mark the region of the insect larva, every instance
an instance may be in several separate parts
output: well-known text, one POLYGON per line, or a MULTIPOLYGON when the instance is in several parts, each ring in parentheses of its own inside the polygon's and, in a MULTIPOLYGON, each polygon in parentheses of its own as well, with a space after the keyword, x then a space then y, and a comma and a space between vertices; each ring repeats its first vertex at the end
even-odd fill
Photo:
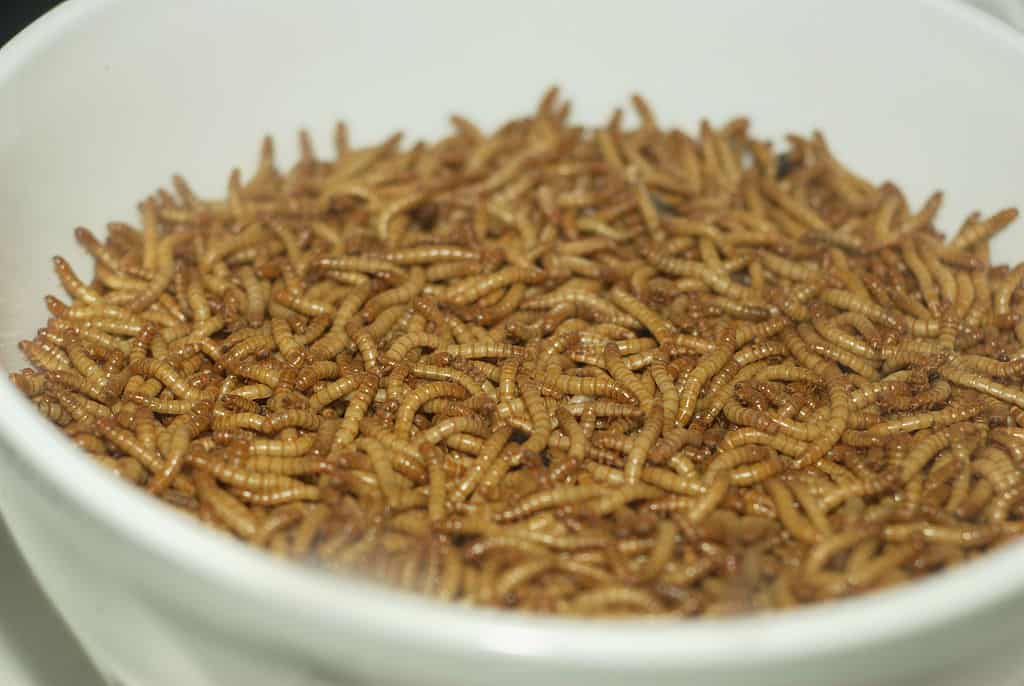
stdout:
POLYGON ((875 304, 853 294, 835 289, 825 289, 818 295, 824 302, 841 310, 859 313, 880 324, 898 329, 902 328, 902 322, 875 304))
POLYGON ((695 368, 690 371, 681 387, 680 396, 679 414, 676 420, 677 424, 686 425, 690 422, 696 408, 698 397, 704 385, 714 374, 718 373, 733 355, 735 347, 735 338, 731 331, 727 331, 723 337, 719 348, 703 355, 695 368))
POLYGON ((240 536, 247 540, 255 536, 257 529, 255 520, 247 507, 228 493, 219 488, 210 474, 202 470, 198 470, 194 476, 198 496, 201 503, 209 507, 215 515, 240 536))
POLYGON ((783 481, 773 478, 764 483, 775 505, 779 520, 794 537, 803 542, 813 545, 821 540, 820 534, 798 510, 792 494, 783 481))
POLYGON ((354 439, 358 432, 360 424, 375 396, 380 382, 380 377, 372 372, 364 375, 356 391, 345 412, 334 439, 336 445, 346 443, 354 439))
POLYGON ((770 454, 769 456, 759 461, 735 467, 730 474, 730 480, 733 485, 742 486, 749 486, 760 483, 783 472, 788 466, 775 454, 770 454))
POLYGON ((523 450, 538 452, 546 447, 552 428, 551 420, 536 384, 532 382, 520 381, 519 386, 526 410, 529 415, 532 425, 532 431, 530 437, 523 445, 523 450))
POLYGON ((651 550, 645 565, 634 577, 634 582, 642 584, 650 582, 659 577, 673 556, 677 535, 677 528, 672 521, 660 521, 656 528, 654 544, 651 550))
POLYGON ((808 348, 812 352, 835 361, 869 380, 876 380, 880 377, 874 360, 865 359, 850 351, 835 345, 818 336, 808 324, 798 324, 797 329, 798 335, 804 340, 808 348))
MULTIPOLYGON (((852 354, 871 360, 883 359, 880 352, 872 345, 842 330, 836 323, 837 318, 830 320, 820 317, 816 317, 811 320, 814 328, 821 337, 836 346, 852 354)), ((866 320, 865 324, 870 324, 870 320, 866 320)), ((855 315, 857 313, 846 313, 855 315)))
POLYGON ((643 326, 635 317, 627 314, 595 293, 582 290, 563 290, 534 299, 528 299, 521 304, 521 309, 532 310, 548 310, 553 307, 564 304, 573 303, 586 308, 600 315, 601 319, 606 322, 623 326, 633 329, 643 326))
POLYGON ((508 472, 521 464, 524 458, 524 451, 520 444, 513 447, 506 447, 496 460, 491 461, 489 468, 480 478, 477 489, 488 500, 496 500, 501 495, 499 490, 502 482, 508 472))
POLYGON ((182 424, 175 428, 170 438, 164 457, 164 461, 161 469, 155 473, 147 486, 148 492, 159 495, 168 488, 178 475, 187 458, 190 440, 193 436, 189 426, 182 424))
POLYGON ((424 347, 438 350, 447 348, 447 342, 439 336, 425 332, 404 334, 394 341, 391 346, 382 356, 382 361, 388 365, 396 364, 406 357, 414 348, 424 347))
POLYGON ((323 503, 301 510, 301 520, 293 532, 291 552, 292 556, 301 558, 307 555, 313 546, 317 536, 331 513, 331 509, 323 503))
POLYGON ((1024 279, 1024 264, 1019 264, 1012 269, 1004 280, 999 285, 993 295, 993 306, 995 314, 1004 315, 1009 314, 1011 298, 1021 284, 1024 279))
POLYGON ((816 282, 820 277, 820 271, 817 263, 791 260, 768 251, 758 253, 758 258, 767 270, 779 276, 793 281, 816 282))
POLYGON ((310 411, 317 412, 330 405, 337 400, 345 396, 357 388, 359 384, 359 378, 352 376, 348 376, 331 382, 316 392, 310 397, 309 404, 310 411))
POLYGON ((366 302, 363 307, 363 315, 368 320, 373 320, 384 310, 399 304, 408 303, 418 296, 426 284, 426 279, 424 271, 421 267, 414 267, 410 272, 407 279, 400 285, 394 288, 375 295, 366 302))
POLYGON ((624 469, 625 484, 635 484, 639 480, 650 450, 655 441, 661 435, 663 424, 663 412, 660 406, 655 406, 647 415, 643 426, 638 434, 634 443, 627 457, 624 469))
POLYGON ((773 450, 767 446, 755 444, 746 444, 742 446, 721 450, 713 457, 704 474, 704 482, 711 482, 720 472, 728 472, 739 465, 753 463, 767 458, 773 454, 773 450))
POLYGON ((421 385, 405 396, 399 407, 395 422, 395 432, 399 438, 407 439, 410 433, 414 417, 422 405, 429 400, 436 398, 449 397, 460 399, 468 396, 466 389, 461 385, 450 382, 441 381, 421 385))
POLYGON ((1009 387, 991 380, 982 375, 955 368, 951 364, 940 368, 939 372, 947 379, 954 384, 972 389, 994 397, 1004 402, 1010 403, 1024 409, 1024 392, 1016 391, 1009 387))
POLYGON ((19 372, 10 372, 9 378, 23 393, 30 397, 34 397, 40 395, 47 387, 47 383, 46 376, 30 368, 26 368, 19 372))
POLYGON ((514 552, 528 559, 547 556, 543 547, 514 536, 495 534, 482 539, 469 546, 466 555, 471 560, 479 559, 496 552, 503 551, 514 552))
POLYGON ((587 510, 595 516, 606 516, 617 511, 633 502, 643 500, 650 500, 662 497, 664 492, 660 487, 644 483, 643 484, 625 485, 606 493, 600 499, 588 506, 587 510))
POLYGON ((963 227, 949 243, 950 248, 963 249, 969 248, 980 242, 987 241, 994 235, 1016 219, 1018 213, 1015 208, 1009 208, 1001 211, 984 221, 966 223, 963 227))
POLYGON ((508 569, 501 574, 495 582, 495 592, 498 597, 505 598, 509 596, 519 587, 551 568, 554 564, 551 559, 544 558, 539 560, 528 560, 508 569))
MULTIPOLYGON (((649 466, 643 468, 640 477, 642 481, 663 490, 684 495, 699 495, 705 493, 707 489, 698 480, 661 468, 649 466)), ((613 484, 625 484, 625 477, 622 471, 602 465, 594 465, 587 463, 586 467, 596 479, 606 481, 613 484)))
POLYGON ((928 242, 922 246, 921 257, 938 286, 942 301, 946 304, 956 303, 958 291, 957 279, 952 270, 942 263, 934 246, 928 242))
POLYGON ((74 235, 77 242, 100 264, 115 272, 121 270, 121 265, 119 261, 110 251, 105 245, 100 242, 90 230, 84 227, 79 227, 75 229, 74 235))
POLYGON ((287 549, 283 537, 279 539, 277 535, 305 517, 304 512, 300 505, 291 504, 275 509, 260 523, 251 541, 254 545, 265 546, 272 541, 282 540, 280 544, 271 543, 271 548, 277 554, 287 555, 287 549))
POLYGON ((325 360, 319 360, 308 364, 301 369, 296 377, 295 384, 296 390, 303 391, 307 391, 320 381, 328 379, 336 379, 341 370, 336 362, 325 360))
POLYGON ((832 536, 832 529, 825 512, 821 507, 816 497, 808 487, 806 482, 797 478, 786 482, 789 488, 799 503, 806 517, 819 532, 824 537, 832 536))
POLYGON ((335 256, 321 258, 310 263, 310 269, 363 272, 369 274, 386 274, 403 275, 403 270, 394 264, 390 260, 367 256, 335 256))
POLYGON ((607 586, 579 593, 572 601, 570 612, 583 615, 606 614, 617 608, 638 611, 648 614, 659 614, 664 611, 662 606, 648 591, 626 586, 607 586))
POLYGON ((295 341, 290 324, 286 320, 278 318, 272 318, 270 324, 271 332, 275 345, 287 364, 290 366, 297 367, 302 365, 304 361, 304 352, 301 346, 295 341))
POLYGON ((648 461, 658 464, 665 462, 668 458, 685 446, 700 446, 702 442, 702 436, 700 432, 684 427, 673 427, 664 432, 660 439, 656 441, 648 456, 648 461))
POLYGON ((164 400, 148 397, 142 394, 127 394, 126 398, 141 405, 150 409, 155 412, 160 414, 181 415, 191 412, 198 401, 184 399, 164 400))
POLYGON ((201 453, 196 453, 189 456, 189 461, 197 467, 207 471, 219 481, 243 489, 255 491, 280 491, 293 488, 301 483, 279 471, 249 471, 257 466, 269 466, 271 458, 264 456, 257 455, 245 466, 251 469, 239 468, 211 458, 201 453))
POLYGON ((861 543, 878 537, 880 533, 879 527, 865 527, 830 536, 813 546, 808 553, 804 563, 804 575, 813 576, 825 568, 830 559, 842 552, 848 550, 861 543))
POLYGON ((491 424, 477 416, 470 415, 448 418, 436 423, 416 436, 417 440, 428 444, 435 445, 450 435, 462 432, 470 433, 480 436, 486 436, 491 424))
POLYGON ((309 453, 313 446, 316 438, 315 434, 305 434, 293 440, 281 439, 254 439, 249 445, 250 456, 284 457, 297 457, 309 453))
POLYGON ((781 338, 791 354, 800 364, 808 369, 820 378, 834 378, 841 374, 836 364, 824 358, 811 350, 794 328, 787 328, 780 333, 781 338))
POLYGON ((611 380, 598 377, 585 377, 562 374, 557 366, 549 366, 539 380, 545 386, 567 394, 606 397, 619 402, 629 402, 633 397, 611 380))
POLYGON ((930 312, 934 315, 940 311, 939 291, 925 263, 918 252, 914 240, 905 240, 901 245, 904 262, 919 284, 920 291, 930 312))
MULTIPOLYGON (((445 439, 445 443, 448 447, 465 454, 473 456, 479 455, 482 450, 484 444, 484 440, 468 433, 458 433, 449 435, 445 439)), ((462 465, 457 463, 452 463, 450 468, 460 474, 462 465)))
POLYGON ((243 488, 232 488, 230 493, 240 500, 258 507, 273 507, 301 501, 317 501, 320 497, 320 489, 315 486, 296 482, 296 485, 278 490, 268 491, 254 491, 243 488))
POLYGON ((460 357, 468 359, 481 358, 495 358, 499 359, 519 356, 523 355, 523 349, 519 346, 503 343, 480 342, 451 345, 443 347, 444 352, 454 357, 460 357))
POLYGON ((945 525, 938 525, 926 522, 912 522, 903 524, 889 524, 882 531, 883 538, 888 541, 897 542, 902 542, 918 538, 928 541, 938 542, 959 547, 971 547, 987 545, 1006 531, 999 526, 971 524, 945 525))
MULTIPOLYGON (((133 312, 141 312, 147 309, 154 301, 158 300, 174 279, 174 254, 179 244, 191 239, 191 231, 180 231, 163 236, 156 246, 156 265, 150 281, 141 292, 134 296, 128 304, 127 309, 133 312)), ((116 267, 112 267, 116 271, 120 270, 116 267)))
POLYGON ((477 301, 487 294, 499 289, 521 283, 530 284, 538 283, 542 276, 536 269, 517 266, 509 266, 494 273, 468 280, 449 290, 445 297, 454 305, 464 306, 477 301))
POLYGON ((178 373, 168 364, 155 360, 154 358, 132 360, 129 366, 133 374, 154 377, 179 398, 190 400, 199 400, 198 391, 188 386, 178 373))
POLYGON ((544 491, 533 494, 521 500, 513 506, 496 514, 495 521, 504 522, 525 518, 537 512, 561 506, 582 503, 597 497, 603 493, 604 489, 600 486, 590 485, 588 486, 571 486, 557 487, 549 491, 544 491))
POLYGON ((439 262, 458 260, 477 260, 481 257, 478 251, 455 245, 427 245, 400 249, 381 254, 380 257, 392 263, 401 265, 432 264, 439 262))
POLYGON ((497 399, 497 394, 492 386, 488 383, 477 380, 472 374, 457 368, 432 365, 419 363, 409 367, 409 373, 417 377, 440 381, 449 381, 461 384, 469 394, 482 394, 486 397, 497 399))
POLYGON ((61 405, 59 401, 45 396, 37 396, 34 400, 36 406, 45 417, 59 426, 65 427, 75 420, 75 417, 61 405))
POLYGON ((429 484, 428 511, 428 516, 431 522, 439 522, 446 516, 446 477, 443 454, 438 450, 431 450, 427 459, 429 484))
POLYGON ((762 339, 767 339, 774 335, 786 327, 790 321, 784 317, 773 317, 760 322, 743 322, 736 326, 736 341, 737 345, 745 345, 753 340, 762 339))
POLYGON ((665 344, 671 341, 676 332, 674 327, 665 319, 653 310, 628 293, 618 288, 614 288, 609 291, 609 299, 616 305, 639 321, 650 331, 659 344, 665 344))
POLYGON ((625 365, 618 348, 614 343, 610 343, 605 346, 604 353, 604 364, 614 380, 634 398, 638 400, 643 408, 647 411, 654 403, 654 398, 640 381, 625 365))
POLYGON ((26 358, 36 367, 42 370, 49 371, 69 370, 71 366, 70 361, 64 353, 50 348, 34 341, 23 340, 18 345, 19 349, 26 358))
POLYGON ((58 256, 53 258, 53 262, 54 270, 64 289, 73 300, 83 302, 89 304, 97 303, 101 297, 93 288, 91 288, 81 281, 75 273, 68 262, 61 257, 58 256))
POLYGON ((295 476, 307 474, 315 474, 332 470, 331 464, 320 459, 314 458, 275 458, 263 456, 248 459, 245 466, 255 472, 266 474, 281 474, 287 476, 295 476))
POLYGON ((246 429, 257 432, 264 433, 270 433, 266 418, 262 415, 256 412, 241 412, 229 413, 219 412, 213 417, 212 426, 215 431, 228 431, 240 429, 246 429))
POLYGON ((320 426, 322 420, 314 410, 287 410, 275 414, 267 415, 264 419, 264 425, 268 433, 276 433, 290 427, 299 428, 308 431, 316 431, 320 426))
POLYGON ((159 473, 164 465, 152 449, 148 449, 130 432, 118 426, 112 418, 102 417, 96 420, 96 428, 103 436, 120 450, 139 461, 150 473, 159 473))

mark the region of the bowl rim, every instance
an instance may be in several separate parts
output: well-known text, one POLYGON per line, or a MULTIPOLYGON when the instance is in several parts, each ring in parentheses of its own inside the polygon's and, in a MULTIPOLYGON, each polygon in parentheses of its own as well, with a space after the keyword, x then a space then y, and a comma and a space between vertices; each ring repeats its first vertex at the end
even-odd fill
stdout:
MULTIPOLYGON (((1024 566, 1024 542, 1011 543, 977 560, 895 589, 786 611, 718 619, 678 620, 575 620, 454 605, 387 588, 350 575, 335 575, 279 560, 204 527, 168 507, 155 507, 151 497, 82 457, 75 445, 46 421, 11 382, 0 382, 0 442, 8 448, 0 458, 14 461, 45 486, 150 555, 176 565, 208 583, 272 603, 283 613, 280 631, 289 626, 352 627, 391 642, 460 654, 474 653, 543 659, 563 664, 650 671, 684 665, 695 668, 725 665, 740 669, 770 662, 819 657, 895 640, 980 610, 1022 590, 1017 577, 1024 566), (38 445, 52 446, 44 455, 38 445)), ((67 0, 35 21, 0 49, 0 87, 36 54, 55 42, 76 23, 128 0, 67 0)), ((1024 66, 1024 35, 967 3, 915 0, 923 6, 1016 51, 1024 66)))

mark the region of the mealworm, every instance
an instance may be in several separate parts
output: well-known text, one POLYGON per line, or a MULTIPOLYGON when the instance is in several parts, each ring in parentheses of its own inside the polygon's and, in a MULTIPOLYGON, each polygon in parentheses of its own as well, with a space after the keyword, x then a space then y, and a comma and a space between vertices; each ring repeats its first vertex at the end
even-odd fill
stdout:
POLYGON ((1016 391, 1009 387, 991 380, 981 375, 954 368, 952 365, 940 367, 940 373, 953 384, 973 389, 1024 409, 1024 392, 1016 391))
POLYGON ((1018 213, 1015 208, 1009 208, 1001 211, 986 220, 966 224, 949 243, 950 247, 957 249, 969 248, 977 243, 986 241, 1016 219, 1018 213))
POLYGON ((648 458, 648 454, 654 442, 662 433, 663 421, 663 412, 660 406, 655 406, 648 413, 643 426, 638 434, 634 443, 627 457, 624 469, 625 483, 631 485, 637 483, 643 470, 644 464, 648 458))
POLYGON ((407 394, 399 407, 395 422, 395 433, 401 438, 408 438, 411 429, 414 416, 421 406, 430 399, 444 397, 465 398, 468 394, 463 386, 450 382, 433 382, 418 387, 413 391, 407 394))
POLYGON ((417 440, 428 444, 435 445, 448 436, 462 432, 472 433, 476 435, 485 435, 490 427, 489 423, 476 416, 471 415, 448 418, 436 423, 416 436, 417 440))
POLYGON ((358 433, 360 423, 373 401, 380 383, 380 378, 375 374, 369 373, 364 375, 362 380, 349 403, 334 439, 334 445, 344 444, 354 439, 358 433))
POLYGON ((719 372, 733 354, 735 346, 735 338, 731 331, 727 331, 719 349, 704 354, 695 368, 690 371, 679 392, 680 398, 679 414, 676 419, 677 424, 684 425, 689 423, 696 409, 698 397, 705 383, 715 374, 719 372))
POLYGON ((529 382, 520 382, 519 387, 523 397, 525 408, 530 417, 532 425, 532 432, 529 438, 523 445, 523 450, 536 452, 546 447, 552 428, 551 421, 536 384, 529 382))
POLYGON ((779 519, 789 532, 799 540, 812 545, 817 544, 820 539, 820 535, 803 515, 797 509, 796 504, 793 500, 792 494, 784 483, 777 478, 768 480, 765 484, 778 512, 779 519))
POLYGON ((200 502, 209 506, 216 515, 220 519, 244 539, 250 539, 254 537, 257 531, 256 522, 247 508, 230 494, 219 488, 210 474, 199 469, 193 477, 195 481, 200 502))

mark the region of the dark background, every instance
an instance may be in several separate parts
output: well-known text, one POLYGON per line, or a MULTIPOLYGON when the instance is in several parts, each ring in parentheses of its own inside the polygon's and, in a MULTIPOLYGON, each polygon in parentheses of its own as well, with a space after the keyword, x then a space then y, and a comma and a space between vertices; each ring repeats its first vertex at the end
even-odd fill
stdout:
POLYGON ((54 6, 59 4, 59 0, 0 0, 0 45, 4 44, 18 32, 32 21, 54 6))

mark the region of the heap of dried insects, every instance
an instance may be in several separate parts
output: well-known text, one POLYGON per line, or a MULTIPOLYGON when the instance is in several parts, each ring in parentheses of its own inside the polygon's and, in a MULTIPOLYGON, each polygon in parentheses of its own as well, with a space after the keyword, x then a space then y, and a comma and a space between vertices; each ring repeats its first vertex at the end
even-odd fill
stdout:
POLYGON ((93 458, 165 502, 276 554, 354 572, 441 598, 551 613, 713 615, 791 606, 885 587, 965 561, 1019 534, 1024 526, 1024 325, 1021 287, 1024 269, 990 266, 987 240, 1016 217, 1016 210, 970 216, 949 242, 934 228, 940 193, 915 210, 894 184, 874 185, 838 163, 821 135, 790 136, 784 154, 751 136, 746 118, 700 128, 696 135, 660 126, 642 98, 632 98, 640 125, 628 129, 619 110, 603 128, 571 125, 568 107, 552 89, 533 113, 487 134, 459 116, 449 137, 403 149, 400 136, 355 149, 339 124, 332 159, 319 158, 303 133, 299 163, 285 173, 277 168, 269 139, 253 176, 231 173, 225 199, 203 200, 181 179, 140 203, 141 225, 111 224, 103 242, 83 227, 75 235, 96 264, 88 283, 58 256, 53 266, 71 302, 46 297, 52 319, 20 347, 34 367, 10 376, 43 413, 93 458))

